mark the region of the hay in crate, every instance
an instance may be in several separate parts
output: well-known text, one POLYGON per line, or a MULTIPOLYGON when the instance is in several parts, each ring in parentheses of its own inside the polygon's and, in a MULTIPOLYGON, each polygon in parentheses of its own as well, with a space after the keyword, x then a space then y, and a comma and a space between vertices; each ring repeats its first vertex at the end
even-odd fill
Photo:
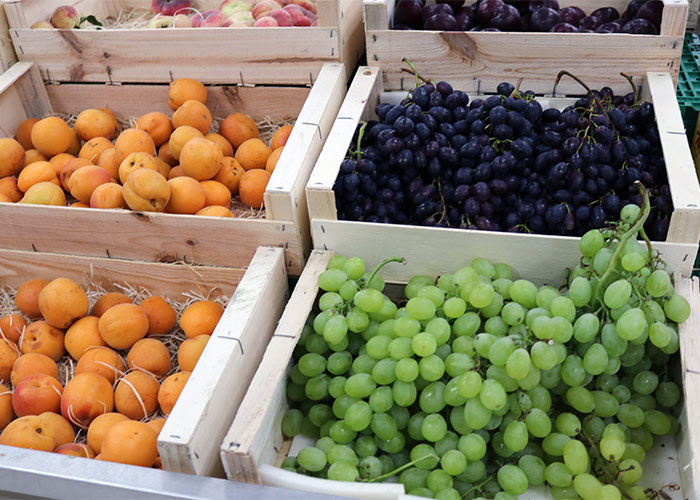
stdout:
MULTIPOLYGON (((113 391, 122 377, 133 370, 141 370, 153 376, 161 383, 169 376, 180 371, 177 359, 178 348, 188 338, 179 326, 181 316, 185 309, 195 302, 210 299, 215 289, 209 289, 199 284, 195 288, 182 292, 182 300, 174 300, 164 297, 166 301, 176 312, 177 323, 171 332, 162 336, 144 337, 158 339, 165 344, 170 354, 171 363, 169 372, 164 377, 157 377, 151 373, 138 368, 128 369, 123 373, 119 373, 115 379, 113 391)), ((82 283, 79 283, 87 295, 91 310, 98 298, 110 291, 124 293, 136 304, 153 295, 146 287, 138 286, 128 283, 111 283, 110 290, 106 289, 94 280, 91 272, 84 272, 82 283)), ((11 314, 21 314, 15 303, 16 290, 10 287, 0 287, 0 317, 11 314)), ((58 379, 63 387, 75 374, 75 367, 78 363, 66 352, 62 359, 57 362, 58 368, 58 379)), ((85 443, 87 439, 86 430, 74 426, 76 433, 75 443, 85 443)), ((157 409, 154 413, 142 419, 142 423, 161 418, 168 418, 157 409)), ((231 298, 221 295, 212 300, 225 308, 231 298)), ((117 351, 126 366, 126 357, 129 350, 124 351, 117 351)), ((192 271, 197 279, 196 267, 188 266, 192 271)), ((10 386, 9 381, 0 382, 10 386)), ((0 329, 0 337, 5 337, 0 329)), ((17 344, 21 344, 22 336, 17 344)))
MULTIPOLYGON (((104 29, 140 29, 147 28, 148 23, 155 17, 163 17, 155 14, 152 10, 143 8, 137 8, 133 9, 122 9, 117 16, 98 20, 102 23, 104 29)), ((191 9, 183 9, 181 13, 191 17, 194 14, 203 12, 210 9, 219 9, 221 2, 220 0, 193 0, 191 9)), ((80 29, 100 29, 100 27, 91 25, 90 23, 84 23, 80 29)))

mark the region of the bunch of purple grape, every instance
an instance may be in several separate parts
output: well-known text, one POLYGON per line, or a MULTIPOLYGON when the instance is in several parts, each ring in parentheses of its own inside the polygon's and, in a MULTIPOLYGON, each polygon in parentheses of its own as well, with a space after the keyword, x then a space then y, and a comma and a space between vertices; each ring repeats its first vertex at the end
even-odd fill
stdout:
POLYGON ((443 31, 496 31, 606 33, 649 34, 659 34, 664 3, 660 0, 631 0, 622 15, 613 7, 598 8, 588 16, 580 7, 571 6, 559 9, 558 0, 477 0, 473 5, 465 6, 465 0, 437 0, 434 4, 426 5, 426 0, 398 0, 395 11, 393 28, 403 30, 421 29, 443 31))
POLYGON ((508 83, 498 85, 496 95, 472 100, 462 91, 456 91, 446 82, 420 84, 398 105, 382 103, 376 107, 377 119, 358 126, 347 158, 342 163, 334 188, 339 219, 371 222, 576 236, 619 219, 620 209, 628 203, 642 204, 642 197, 634 184, 638 179, 650 190, 654 209, 645 226, 651 239, 664 240, 673 208, 653 105, 649 103, 638 103, 634 93, 622 96, 605 87, 563 109, 543 109, 532 91, 521 92, 508 83))

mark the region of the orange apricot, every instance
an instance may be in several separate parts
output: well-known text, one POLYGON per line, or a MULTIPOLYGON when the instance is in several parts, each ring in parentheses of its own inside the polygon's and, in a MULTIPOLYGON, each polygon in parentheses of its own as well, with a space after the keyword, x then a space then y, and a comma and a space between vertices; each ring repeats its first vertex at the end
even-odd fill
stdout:
POLYGON ((76 157, 67 153, 62 153, 52 157, 49 161, 55 171, 57 176, 60 176, 61 171, 63 167, 67 162, 76 158, 76 157))
POLYGON ((195 302, 186 308, 180 319, 180 326, 188 338, 193 338, 200 335, 211 335, 224 312, 224 308, 216 302, 209 300, 204 300, 195 302))
POLYGON ((87 433, 87 444, 97 453, 101 452, 103 440, 105 435, 109 429, 118 423, 124 421, 129 420, 129 418, 120 413, 112 412, 104 413, 96 417, 89 425, 87 433))
POLYGON ((270 172, 273 172, 276 166, 283 151, 284 147, 281 147, 274 150, 270 155, 266 163, 265 169, 270 172))
POLYGON ((74 173, 81 168, 89 166, 94 166, 89 160, 81 158, 75 158, 66 162, 63 166, 58 176, 61 185, 65 191, 70 192, 70 179, 73 174, 74 173))
POLYGON ((178 166, 173 167, 168 174, 168 180, 178 177, 186 176, 181 166, 177 165, 178 166))
POLYGON ((107 461, 147 467, 152 467, 158 457, 157 442, 157 433, 146 424, 131 420, 125 420, 116 424, 106 431, 102 444, 101 459, 107 461))
POLYGON ((99 333, 97 326, 99 319, 97 316, 87 316, 80 319, 68 328, 65 334, 64 341, 65 348, 74 359, 79 361, 83 355, 92 347, 104 347, 106 346, 99 333))
POLYGON ((70 177, 69 184, 71 195, 78 200, 86 204, 90 202, 90 198, 97 187, 111 182, 111 176, 106 170, 98 166, 93 165, 84 167, 78 170, 70 177))
POLYGON ((170 155, 177 161, 179 161, 180 155, 185 145, 191 140, 197 138, 203 139, 204 135, 200 131, 193 127, 185 125, 175 129, 171 135, 169 141, 169 146, 168 150, 170 155))
POLYGON ((30 149, 25 152, 25 156, 24 165, 25 166, 41 161, 46 161, 49 159, 38 151, 34 149, 30 149))
POLYGON ((124 186, 122 192, 125 201, 130 209, 139 211, 162 212, 170 199, 170 186, 167 181, 159 172, 144 168, 140 168, 130 173, 124 186))
POLYGON ((112 387, 110 382, 104 377, 96 373, 86 372, 75 375, 65 386, 61 400, 61 415, 74 425, 86 429, 94 419, 98 416, 112 411, 114 403, 112 387))
POLYGON ((39 183, 32 185, 27 191, 23 197, 18 203, 23 204, 50 205, 57 206, 65 206, 66 201, 63 189, 52 182, 39 182, 39 183))
POLYGON ((102 376, 112 383, 124 372, 125 368, 124 362, 117 352, 107 347, 96 346, 87 348, 80 357, 75 369, 75 374, 84 373, 95 373, 102 376))
POLYGON ((205 206, 206 198, 204 189, 195 179, 186 176, 182 176, 171 179, 167 181, 170 187, 170 199, 165 208, 166 212, 182 214, 194 214, 205 206))
POLYGON ((131 369, 139 369, 159 377, 165 376, 170 370, 171 361, 169 352, 166 346, 161 341, 151 338, 145 338, 136 342, 131 348, 127 356, 127 366, 131 369))
POLYGON ((97 165, 103 168, 108 171, 113 179, 118 179, 118 174, 120 163, 117 157, 117 152, 115 148, 111 148, 106 150, 101 154, 97 165))
POLYGON ((221 135, 217 133, 207 133, 204 138, 213 142, 217 144, 221 149, 224 157, 232 157, 234 152, 233 147, 227 139, 221 135))
POLYGON ((75 439, 75 432, 71 424, 63 417, 59 414, 54 412, 45 412, 38 415, 42 423, 44 424, 52 430, 56 442, 56 446, 60 446, 68 443, 72 443, 75 439))
POLYGON ((293 125, 284 125, 276 130, 272 138, 270 143, 270 147, 273 151, 279 148, 284 146, 287 142, 293 128, 293 125))
POLYGON ((141 371, 135 371, 129 373, 119 380, 114 394, 115 404, 115 409, 119 412, 134 420, 138 420, 146 418, 158 408, 158 404, 157 397, 160 385, 154 377, 141 371))
POLYGON ((169 141, 167 141, 161 145, 158 151, 158 158, 165 162, 172 167, 176 166, 178 163, 177 159, 173 157, 170 152, 169 145, 169 141))
POLYGON ((6 427, 12 420, 14 416, 12 406, 12 393, 9 388, 2 384, 0 384, 0 431, 6 427))
POLYGON ((235 113, 230 115, 221 123, 219 133, 229 141, 235 150, 244 142, 250 139, 259 137, 259 131, 255 122, 248 116, 241 113, 235 113))
POLYGON ((23 379, 31 375, 38 374, 44 374, 58 379, 58 367, 55 361, 43 354, 37 353, 28 353, 22 355, 17 358, 13 365, 10 377, 12 385, 16 387, 23 379))
POLYGON ((178 362, 181 371, 193 371, 196 364, 205 348, 210 337, 210 335, 201 335, 185 340, 180 346, 178 350, 178 362))
POLYGON ((231 201, 231 194, 228 188, 223 184, 214 180, 201 181, 200 184, 204 190, 206 201, 205 206, 212 206, 219 205, 227 208, 230 207, 231 201))
POLYGON ((45 321, 36 321, 26 327, 19 346, 20 349, 23 354, 34 353, 38 353, 46 355, 57 363, 65 353, 64 342, 64 332, 45 321))
POLYGON ((223 160, 223 155, 220 147, 213 142, 203 138, 196 138, 187 142, 183 148, 179 158, 181 167, 186 175, 200 181, 210 179, 216 175, 220 168, 223 160))
POLYGON ((43 288, 39 294, 39 308, 45 320, 54 327, 64 329, 71 325, 74 321, 87 315, 89 308, 89 302, 85 292, 75 281, 65 278, 57 278, 50 282, 43 288))
POLYGON ((172 117, 172 123, 175 128, 185 125, 193 126, 203 134, 207 134, 211 128, 212 120, 212 115, 206 105, 196 100, 188 100, 183 103, 174 113, 172 117))
POLYGON ((33 145, 31 141, 31 130, 34 125, 40 120, 36 118, 30 118, 21 122, 18 127, 15 135, 15 139, 20 143, 25 150, 33 149, 33 145))
POLYGON ((50 182, 60 186, 60 183, 51 164, 47 161, 41 161, 29 165, 21 171, 18 177, 18 186, 20 190, 26 193, 30 187, 41 182, 50 182))
POLYGON ((138 152, 129 154, 121 163, 119 167, 119 179, 122 184, 124 184, 129 175, 134 171, 141 168, 145 168, 159 172, 158 164, 153 156, 147 153, 138 152))
POLYGON ((158 170, 161 175, 165 178, 167 179, 172 168, 170 165, 161 159, 157 157, 156 156, 155 160, 158 166, 158 170))
POLYGON ((14 203, 18 202, 23 197, 23 193, 19 188, 17 184, 17 177, 13 176, 0 179, 0 194, 2 194, 8 198, 14 203))
POLYGON ((95 453, 88 445, 80 443, 68 443, 61 445, 57 446, 53 453, 90 459, 95 458, 95 453))
POLYGON ((206 104, 207 96, 207 89, 202 83, 192 79, 186 78, 181 78, 171 82, 168 95, 168 104, 171 109, 175 111, 188 100, 195 100, 206 104))
POLYGON ((255 169, 246 172, 241 178, 239 185, 239 192, 240 200, 249 207, 258 208, 264 207, 264 194, 271 175, 267 170, 255 169))
POLYGON ((157 418, 145 423, 150 427, 158 434, 160 433, 166 422, 166 418, 157 418))
POLYGON ((93 208, 108 209, 124 209, 128 208, 123 196, 123 187, 120 185, 113 182, 110 182, 97 186, 90 197, 89 207, 93 208))
POLYGON ((133 303, 132 299, 120 292, 109 292, 102 295, 95 303, 92 308, 91 314, 99 318, 110 308, 118 304, 133 303))
POLYGON ((0 445, 4 445, 36 450, 51 452, 55 447, 55 438, 51 429, 43 423, 39 416, 27 416, 16 419, 8 424, 0 435, 0 445))
POLYGON ((15 343, 17 343, 23 330, 26 326, 27 322, 21 315, 15 314, 9 314, 0 318, 0 333, 2 337, 15 343))
POLYGON ((25 158, 25 150, 18 141, 8 138, 0 138, 0 177, 5 177, 17 175, 23 169, 25 158))
POLYGON ((69 147, 65 152, 70 154, 74 156, 78 155, 82 146, 81 140, 78 136, 76 130, 73 128, 69 128, 70 138, 71 136, 69 147))
POLYGON ((30 136, 33 147, 43 154, 50 157, 67 151, 73 144, 73 134, 70 128, 63 119, 54 116, 42 119, 33 125, 30 136))
POLYGON ((153 296, 143 300, 139 305, 149 319, 149 324, 148 335, 151 336, 165 335, 173 329, 176 323, 176 312, 161 296, 153 296))
POLYGON ((75 128, 78 135, 83 141, 89 141, 94 138, 99 137, 110 139, 115 135, 116 129, 114 121, 110 115, 98 109, 86 109, 79 114, 75 124, 75 128))
POLYGON ((114 147, 113 143, 108 139, 104 137, 95 137, 95 138, 88 140, 82 147, 78 155, 81 158, 86 159, 96 165, 98 164, 102 155, 106 150, 115 148, 114 147))
POLYGON ((114 124, 115 134, 111 137, 108 138, 111 139, 118 134, 120 130, 120 126, 116 117, 113 111, 107 108, 96 108, 105 113, 111 118, 114 124))
POLYGON ((152 112, 141 116, 136 121, 136 128, 138 129, 145 130, 152 138, 156 147, 159 147, 166 142, 167 142, 173 130, 173 126, 170 119, 165 114, 158 112, 152 112))
POLYGON ((117 160, 121 163, 130 153, 143 152, 155 157, 156 151, 155 144, 147 131, 130 128, 123 131, 115 141, 115 145, 117 160))
POLYGON ((263 141, 258 138, 254 138, 246 141, 239 146, 234 157, 246 171, 253 169, 265 169, 267 161, 272 152, 271 150, 263 141))
POLYGON ((26 377, 14 388, 12 399, 13 409, 16 415, 20 417, 28 415, 38 415, 45 412, 56 412, 59 410, 61 397, 63 388, 59 381, 54 377, 44 374, 34 374, 26 377))
POLYGON ((98 329, 102 338, 106 344, 115 349, 128 349, 145 336, 148 330, 149 324, 148 318, 141 308, 134 304, 119 304, 109 309, 99 318, 98 329))
POLYGON ((234 216, 230 209, 219 205, 217 205, 204 207, 194 215, 201 216, 220 217, 224 217, 233 218, 234 216))
POLYGON ((0 338, 0 382, 9 382, 11 379, 12 368, 20 354, 15 344, 9 341, 0 338))
POLYGON ((157 399, 162 413, 165 415, 169 415, 172 411, 190 376, 190 372, 177 372, 166 378, 162 383, 160 387, 157 399))
POLYGON ((49 282, 42 279, 32 279, 22 284, 17 291, 15 299, 15 304, 22 314, 32 319, 41 317, 41 313, 39 307, 38 298, 41 291, 49 282))

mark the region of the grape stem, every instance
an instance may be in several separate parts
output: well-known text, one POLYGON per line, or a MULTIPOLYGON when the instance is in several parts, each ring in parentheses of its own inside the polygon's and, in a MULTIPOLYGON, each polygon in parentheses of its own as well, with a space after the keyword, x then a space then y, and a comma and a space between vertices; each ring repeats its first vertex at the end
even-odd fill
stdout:
POLYGON ((402 62, 406 63, 409 67, 409 69, 403 68, 402 67, 401 71, 414 75, 416 79, 415 83, 415 87, 419 87, 419 79, 423 81, 423 82, 427 84, 432 83, 427 79, 419 74, 414 64, 410 62, 406 57, 402 58, 402 62))
POLYGON ((624 77, 629 83, 632 88, 634 97, 633 107, 635 108, 638 107, 639 97, 638 89, 637 88, 634 84, 633 77, 632 75, 627 75, 626 73, 622 72, 619 74, 624 77))
POLYGON ((569 76, 586 89, 588 93, 593 100, 600 109, 610 124, 611 127, 617 136, 618 135, 614 125, 607 112, 607 111, 597 96, 593 92, 588 85, 579 78, 568 71, 562 69, 558 74, 555 80, 555 84, 559 84, 560 81, 563 76, 569 76))
POLYGON ((405 258, 401 257, 393 257, 384 260, 377 265, 371 273, 368 278, 365 282, 366 287, 370 285, 375 276, 379 271, 383 267, 389 263, 394 262, 399 262, 405 265, 407 262, 405 258))
POLYGON ((494 476, 489 476, 489 477, 480 483, 475 485, 462 495, 462 498, 464 498, 472 492, 475 491, 481 491, 481 488, 488 483, 493 480, 494 476))
POLYGON ((406 469, 411 467, 416 464, 427 459, 433 459, 439 461, 441 458, 434 454, 427 454, 403 465, 397 468, 390 472, 369 480, 370 483, 382 481, 396 475, 406 469))
POLYGON ((359 159, 358 160, 362 158, 361 145, 367 125, 367 122, 364 122, 361 126, 359 131, 358 134, 358 138, 357 142, 356 149, 352 154, 355 158, 355 159, 359 159))
POLYGON ((611 484, 617 487, 623 497, 628 500, 634 500, 625 493, 622 487, 617 480, 617 479, 605 466, 606 461, 602 454, 596 445, 590 437, 581 429, 580 434, 589 444, 591 449, 595 455, 594 459, 599 461, 602 465, 600 467, 601 471, 609 478, 611 484))
POLYGON ((643 197, 642 209, 630 228, 620 239, 620 241, 603 276, 599 280, 595 292, 595 302, 601 302, 601 295, 605 282, 614 270, 627 241, 639 232, 648 218, 650 211, 649 193, 644 187, 641 182, 635 180, 635 184, 640 191, 643 197))

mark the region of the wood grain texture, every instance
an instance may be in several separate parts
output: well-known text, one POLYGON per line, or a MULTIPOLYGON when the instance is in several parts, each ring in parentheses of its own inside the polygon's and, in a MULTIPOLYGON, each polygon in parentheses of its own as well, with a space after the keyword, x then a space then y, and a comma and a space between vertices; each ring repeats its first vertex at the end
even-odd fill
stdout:
POLYGON ((178 401, 159 436, 158 446, 165 469, 172 471, 211 476, 224 476, 219 456, 220 444, 230 425, 252 378, 288 299, 288 285, 282 249, 274 248, 259 248, 238 286, 178 401))
POLYGON ((6 71, 13 64, 18 61, 9 32, 9 26, 2 3, 0 1, 0 72, 6 71))

